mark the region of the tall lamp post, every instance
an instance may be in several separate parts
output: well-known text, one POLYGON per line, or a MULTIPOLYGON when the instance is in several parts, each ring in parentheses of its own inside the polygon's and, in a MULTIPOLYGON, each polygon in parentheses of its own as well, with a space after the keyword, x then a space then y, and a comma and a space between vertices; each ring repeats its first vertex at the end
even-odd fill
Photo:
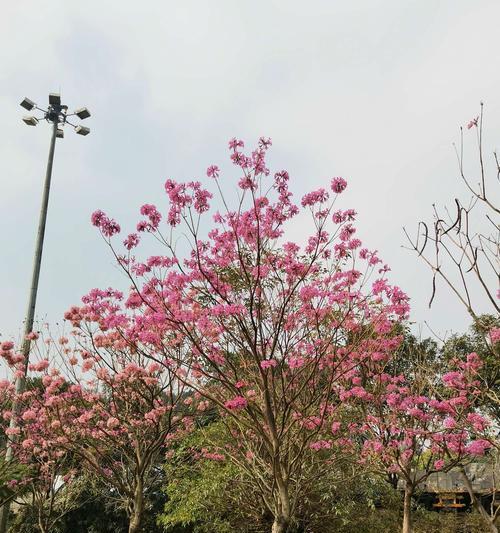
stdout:
MULTIPOLYGON (((24 374, 16 378, 15 387, 16 395, 21 394, 25 389, 31 342, 28 334, 32 332, 44 240, 53 163, 56 139, 64 137, 64 126, 69 125, 73 127, 77 134, 84 136, 91 132, 89 128, 71 123, 68 118, 75 116, 82 120, 90 117, 90 113, 85 106, 68 115, 68 106, 61 104, 61 95, 54 93, 49 93, 49 106, 45 109, 40 108, 28 98, 24 98, 20 104, 25 109, 29 111, 36 110, 42 113, 42 116, 24 116, 23 121, 30 126, 36 126, 41 120, 45 120, 52 125, 52 131, 43 192, 34 256, 31 283, 25 322, 23 343, 21 352, 24 357, 24 374)), ((7 529, 10 504, 6 503, 0 508, 0 533, 6 533, 7 529)), ((10 436, 6 446, 5 462, 7 463, 13 459, 13 442, 10 436)), ((19 406, 15 402, 12 408, 12 415, 9 427, 14 428, 17 423, 17 415, 19 411, 19 406)))

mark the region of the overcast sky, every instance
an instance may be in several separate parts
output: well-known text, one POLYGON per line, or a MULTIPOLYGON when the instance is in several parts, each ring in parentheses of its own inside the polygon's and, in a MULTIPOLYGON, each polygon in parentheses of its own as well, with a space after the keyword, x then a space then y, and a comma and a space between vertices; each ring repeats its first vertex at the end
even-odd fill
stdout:
MULTIPOLYGON (((342 203, 359 211, 359 236, 392 266, 392 277, 412 298, 413 319, 417 324, 427 320, 437 331, 462 330, 469 324, 465 313, 443 287, 431 311, 426 307, 430 292, 429 272, 404 248, 403 226, 413 229, 420 218, 430 218, 432 203, 449 204, 455 196, 468 197, 458 178, 452 143, 458 139, 458 128, 478 113, 480 100, 486 103, 486 152, 497 147, 500 122, 500 84, 498 23, 500 12, 499 0, 271 1, 129 1, 38 1, 3 2, 0 25, 0 105, 2 120, 0 151, 0 225, 2 232, 0 271, 0 330, 3 339, 20 336, 31 274, 32 256, 50 132, 45 122, 32 129, 22 124, 19 102, 25 95, 45 106, 48 92, 60 91, 69 109, 87 105, 94 116, 87 121, 92 133, 83 138, 68 131, 57 147, 37 310, 37 319, 54 323, 92 287, 126 286, 105 246, 88 220, 93 209, 102 208, 130 230, 137 220, 139 205, 150 201, 166 211, 163 183, 167 177, 183 180, 203 177, 207 166, 227 159, 227 139, 237 135, 251 146, 261 134, 272 137, 271 168, 291 172, 291 187, 299 197, 307 190, 326 185, 331 176, 343 175, 350 182, 342 203)), ((234 169, 224 179, 234 182, 234 169)))

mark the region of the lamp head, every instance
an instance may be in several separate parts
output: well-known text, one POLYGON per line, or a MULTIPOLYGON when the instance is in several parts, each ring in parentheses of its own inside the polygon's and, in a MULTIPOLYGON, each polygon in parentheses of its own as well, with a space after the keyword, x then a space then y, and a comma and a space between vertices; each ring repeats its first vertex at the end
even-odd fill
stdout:
POLYGON ((26 97, 25 97, 20 104, 21 106, 22 107, 27 110, 30 111, 35 107, 35 103, 26 97))
POLYGON ((80 125, 75 128, 76 133, 80 135, 85 136, 89 134, 90 133, 90 129, 86 127, 80 125))
POLYGON ((57 93, 50 93, 49 96, 49 104, 52 106, 59 106, 61 103, 61 98, 59 94, 57 93))
POLYGON ((36 117, 32 116, 26 116, 22 119, 27 125, 31 126, 35 126, 38 124, 38 120, 36 117))
POLYGON ((75 112, 75 115, 79 117, 82 120, 90 117, 91 115, 89 111, 86 107, 82 107, 84 108, 77 109, 75 112))

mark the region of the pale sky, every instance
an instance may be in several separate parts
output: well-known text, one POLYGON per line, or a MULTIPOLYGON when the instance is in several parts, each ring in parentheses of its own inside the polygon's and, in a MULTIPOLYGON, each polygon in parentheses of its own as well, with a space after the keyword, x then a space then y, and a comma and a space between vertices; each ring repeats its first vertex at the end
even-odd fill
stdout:
MULTIPOLYGON (((393 270, 391 278, 412 297, 412 319, 418 324, 428 321, 436 331, 463 330, 469 322, 466 314, 443 286, 431 311, 426 307, 430 293, 430 273, 400 246, 405 243, 402 227, 415 228, 419 218, 431 218, 432 204, 450 204, 455 196, 469 197, 460 182, 452 143, 458 140, 458 128, 478 113, 480 100, 486 103, 485 149, 488 154, 498 147, 500 124, 500 84, 498 22, 500 18, 499 0, 271 1, 129 1, 3 1, 0 25, 0 107, 2 114, 0 153, 0 226, 3 234, 0 267, 0 339, 20 336, 27 300, 37 222, 50 133, 47 123, 28 129, 20 119, 26 113, 18 104, 25 95, 44 106, 49 92, 60 92, 69 109, 87 105, 93 116, 85 122, 92 134, 81 138, 68 129, 64 140, 57 143, 37 311, 38 320, 54 323, 92 287, 127 287, 88 217, 98 207, 116 218, 127 231, 134 227, 142 203, 156 203, 165 214, 167 207, 163 184, 167 177, 182 180, 204 177, 206 166, 227 161, 227 140, 235 135, 251 146, 262 134, 274 139, 269 161, 273 170, 288 169, 292 188, 298 198, 307 190, 327 185, 331 176, 343 176, 350 182, 341 205, 359 211, 359 235, 368 247, 377 249, 393 270)), ((235 182, 236 172, 228 166, 224 180, 235 182)))

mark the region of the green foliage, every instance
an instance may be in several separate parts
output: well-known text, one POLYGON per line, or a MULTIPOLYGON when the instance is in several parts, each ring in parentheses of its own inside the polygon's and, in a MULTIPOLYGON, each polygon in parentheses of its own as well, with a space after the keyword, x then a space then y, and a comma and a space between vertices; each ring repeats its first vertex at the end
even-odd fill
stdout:
POLYGON ((28 469, 26 466, 14 461, 7 462, 2 456, 0 459, 0 506, 5 502, 9 501, 14 497, 21 494, 25 491, 25 487, 22 485, 10 485, 9 482, 14 481, 18 482, 24 478, 27 473, 28 469))
MULTIPOLYGON (((158 521, 167 533, 268 533, 271 527, 271 516, 262 511, 264 505, 248 488, 246 474, 228 461, 217 461, 202 459, 193 459, 193 451, 202 449, 214 443, 221 445, 229 438, 226 428, 220 421, 193 433, 176 451, 165 467, 169 481, 165 488, 168 499, 164 512, 160 516, 158 521)), ((290 528, 290 533, 368 533, 398 531, 400 495, 385 481, 361 471, 343 468, 333 464, 327 467, 318 460, 309 466, 316 469, 314 481, 307 489, 294 514, 297 518, 290 528)))
POLYGON ((418 508, 414 515, 414 533, 483 533, 488 530, 481 518, 477 513, 467 512, 439 512, 429 511, 418 508))
POLYGON ((236 467, 228 462, 194 458, 193 454, 205 447, 209 443, 219 443, 226 433, 226 429, 219 421, 200 429, 185 440, 177 449, 174 456, 168 461, 165 467, 168 482, 165 488, 167 499, 164 511, 157 521, 162 525, 165 531, 175 533, 185 532, 200 533, 224 533, 254 531, 245 525, 246 509, 242 506, 243 500, 241 490, 244 485, 243 477, 236 467))
MULTIPOLYGON (((128 521, 125 511, 115 506, 116 495, 106 487, 96 485, 90 478, 82 477, 78 482, 67 486, 65 497, 72 502, 69 507, 57 501, 54 515, 59 517, 50 531, 54 533, 82 532, 89 533, 126 533, 128 529, 128 521)), ((27 505, 13 506, 9 533, 33 533, 38 531, 36 510, 30 505, 27 498, 27 505)), ((148 495, 144 516, 142 533, 156 533, 160 530, 156 523, 156 516, 164 506, 164 499, 162 493, 148 495)))
POLYGON ((442 348, 442 357, 446 360, 451 360, 456 357, 463 359, 471 352, 476 352, 481 358, 484 365, 480 373, 481 378, 489 393, 483 397, 483 407, 490 412, 490 414, 498 420, 500 417, 500 342, 493 346, 490 341, 489 336, 489 331, 494 327, 500 327, 500 318, 489 315, 481 315, 476 322, 470 328, 468 333, 452 335, 444 344, 442 348))

